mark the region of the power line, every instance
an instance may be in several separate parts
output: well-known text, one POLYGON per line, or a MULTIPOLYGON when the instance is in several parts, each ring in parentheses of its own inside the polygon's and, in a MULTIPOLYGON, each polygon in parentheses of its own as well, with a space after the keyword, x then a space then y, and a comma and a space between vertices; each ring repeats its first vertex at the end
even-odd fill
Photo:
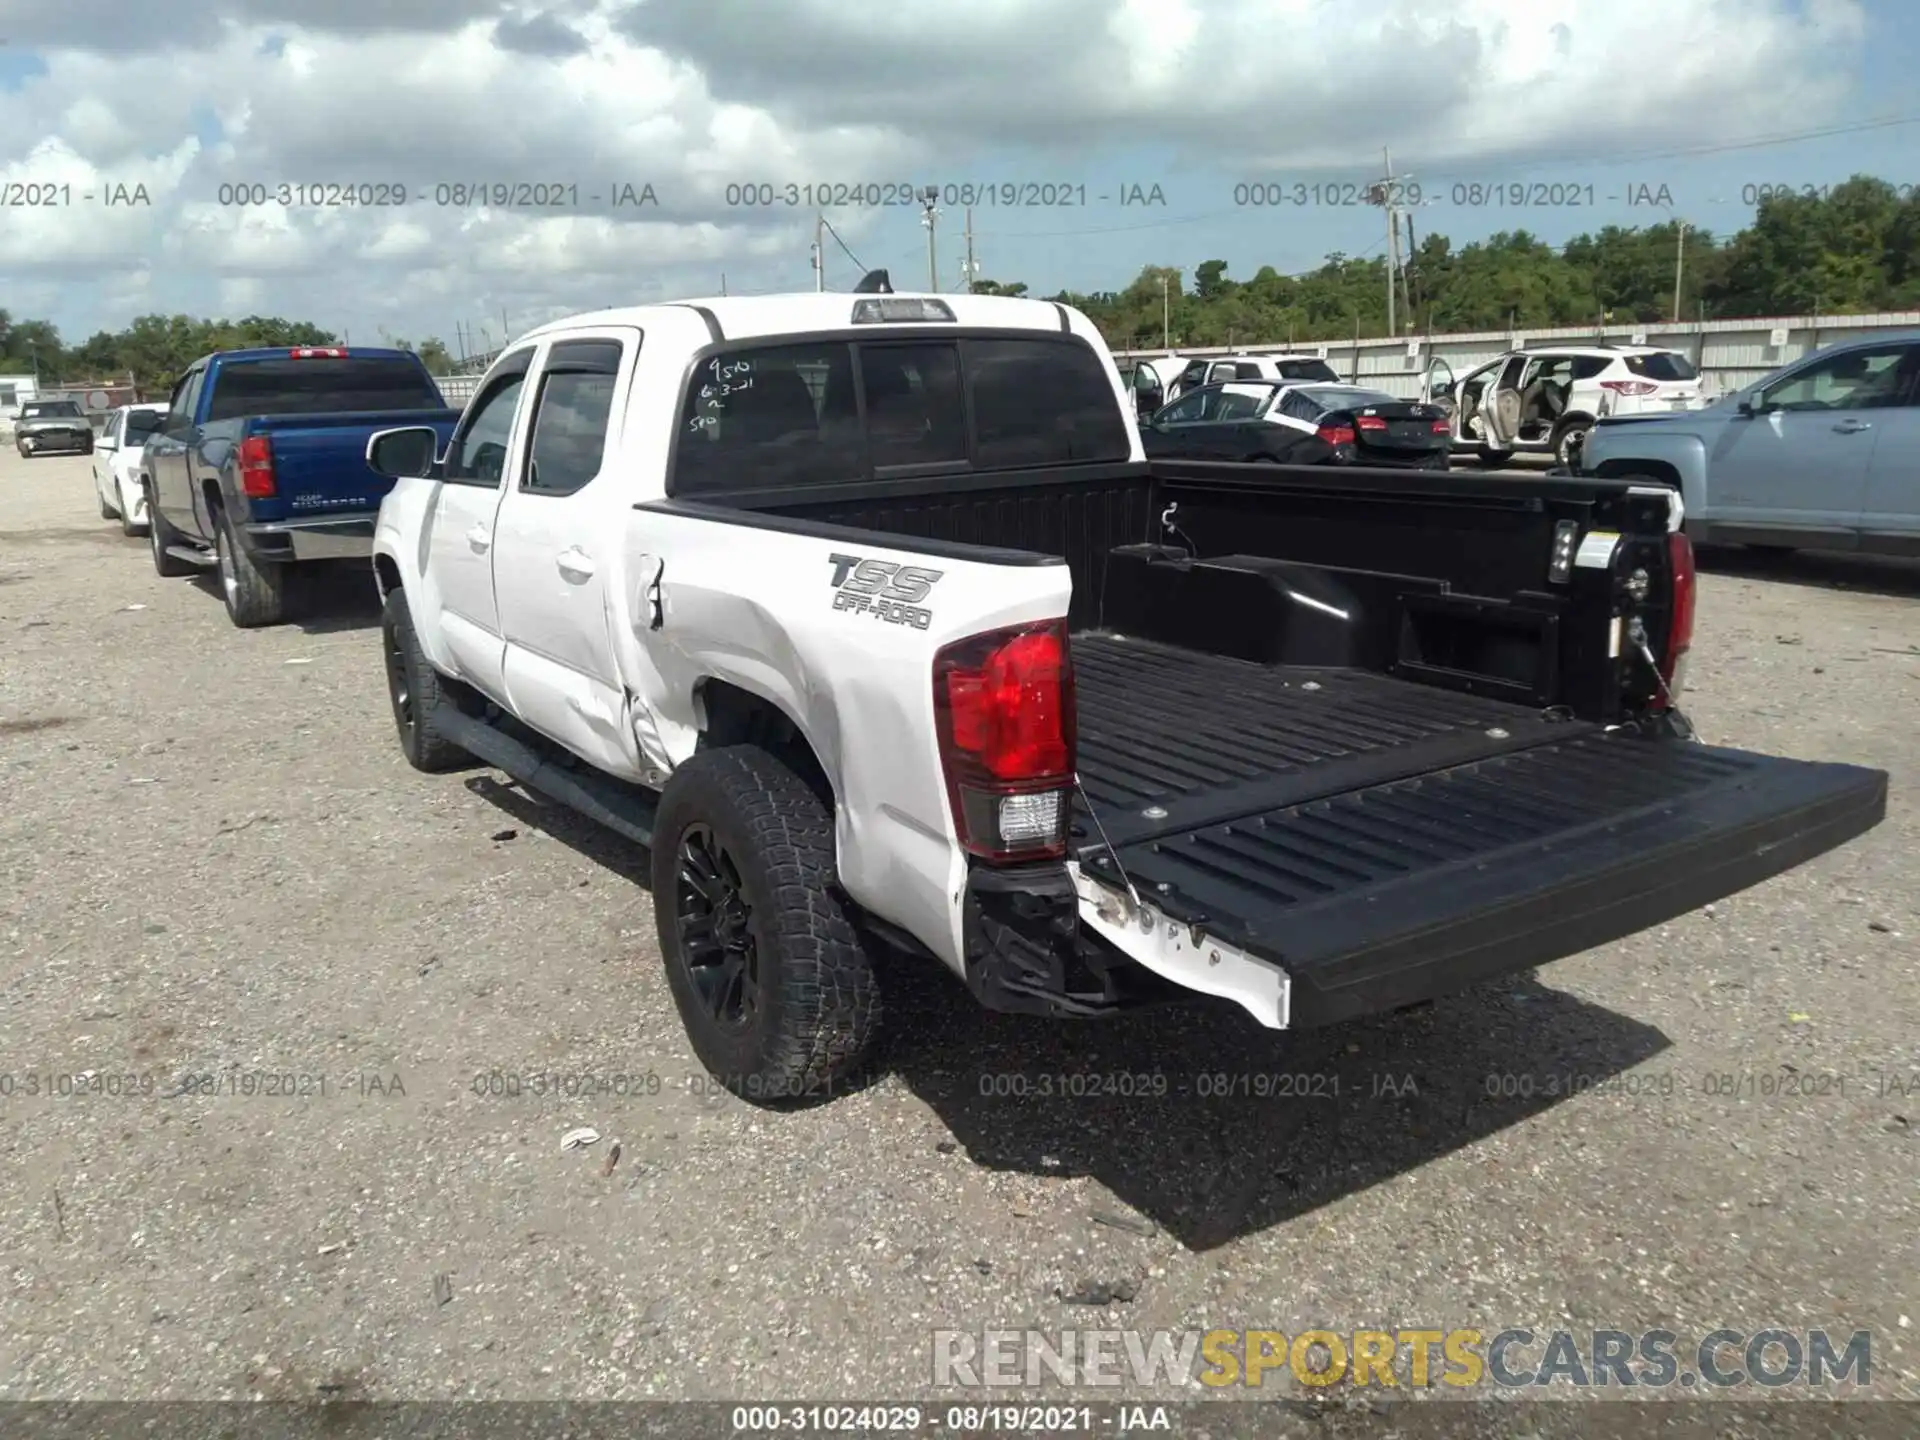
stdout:
POLYGON ((866 268, 853 252, 831 224, 823 215, 821 221, 827 232, 862 273, 866 273, 866 268))

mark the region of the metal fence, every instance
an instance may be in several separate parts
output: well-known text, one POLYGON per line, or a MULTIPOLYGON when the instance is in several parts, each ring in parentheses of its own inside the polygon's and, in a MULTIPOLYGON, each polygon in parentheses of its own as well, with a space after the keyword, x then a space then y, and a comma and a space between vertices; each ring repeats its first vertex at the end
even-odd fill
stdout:
MULTIPOLYGON (((1288 345, 1285 338, 1222 347, 1173 348, 1183 358, 1222 356, 1258 350, 1290 349, 1322 357, 1344 377, 1406 399, 1416 396, 1432 359, 1444 360, 1456 378, 1512 350, 1598 343, 1654 345, 1685 354, 1700 371, 1710 394, 1742 388, 1825 345, 1900 330, 1920 330, 1920 311, 1871 314, 1756 318, 1688 323, 1641 324, 1373 338, 1288 345)), ((1165 349, 1116 350, 1117 357, 1152 358, 1170 353, 1165 349)))
POLYGON ((11 434, 22 404, 49 401, 72 401, 79 405, 94 430, 101 430, 111 412, 123 405, 139 403, 140 394, 136 386, 130 383, 84 384, 14 389, 11 404, 0 404, 0 430, 11 434))
POLYGON ((462 407, 471 399, 483 377, 477 374, 436 376, 440 390, 450 406, 462 407))

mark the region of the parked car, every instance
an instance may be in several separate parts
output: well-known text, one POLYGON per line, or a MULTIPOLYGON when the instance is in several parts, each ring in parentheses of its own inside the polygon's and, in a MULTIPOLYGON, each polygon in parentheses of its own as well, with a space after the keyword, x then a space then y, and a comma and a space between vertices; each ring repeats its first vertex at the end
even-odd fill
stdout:
POLYGON ((90 421, 78 403, 70 399, 28 400, 22 404, 14 426, 16 450, 24 459, 45 454, 65 453, 92 454, 94 447, 94 434, 90 421))
POLYGON ((1299 383, 1268 380, 1207 385, 1164 407, 1147 421, 1141 438, 1148 457, 1185 457, 1298 464, 1352 464, 1446 470, 1451 456, 1451 426, 1444 409, 1435 405, 1400 400, 1384 392, 1337 384, 1299 383))
POLYGON ((1138 412, 1143 416, 1151 415, 1167 402, 1173 383, 1188 362, 1176 353, 1163 356, 1130 357, 1117 363, 1123 381, 1134 390, 1138 412))
POLYGON ((1455 418, 1455 448, 1477 452, 1487 463, 1503 464, 1516 453, 1552 455, 1559 466, 1571 467, 1592 424, 1603 416, 1693 410, 1709 403, 1698 370, 1685 355, 1658 347, 1602 344, 1543 347, 1507 353, 1455 380, 1448 362, 1437 357, 1429 364, 1421 398, 1449 402, 1455 418))
POLYGON ((1832 345, 1730 394, 1708 408, 1681 415, 1606 418, 1596 425, 1584 449, 1581 466, 1591 474, 1658 479, 1682 491, 1690 534, 1701 542, 1738 543, 1775 551, 1817 547, 1897 555, 1920 555, 1920 332, 1878 336, 1832 345))
POLYGON ((131 404, 118 407, 109 414, 96 443, 92 471, 102 519, 119 519, 124 535, 135 536, 146 533, 146 497, 140 481, 141 461, 146 440, 161 428, 168 408, 165 404, 131 404))
POLYGON ((1219 384, 1234 380, 1269 380, 1338 383, 1341 377, 1324 358, 1302 352, 1237 352, 1233 356, 1193 359, 1181 370, 1166 393, 1166 400, 1173 401, 1203 385, 1219 384))
POLYGON ((1588 479, 1349 470, 1146 458, 1119 372, 1084 313, 1007 297, 803 294, 610 309, 541 326, 495 360, 444 449, 434 428, 395 428, 369 440, 369 462, 393 480, 374 539, 392 712, 404 757, 423 772, 484 760, 647 847, 664 975, 701 1062, 737 1095, 760 1101, 830 1086, 858 1070, 883 1018, 876 970, 920 956, 951 969, 986 1006, 1032 1014, 1091 1017, 1182 992, 1225 998, 1276 1030, 1324 1024, 1414 1003, 1658 924, 1829 851, 1884 818, 1887 774, 1691 744, 1678 704, 1695 603, 1691 553, 1671 488, 1588 479))
POLYGON ((237 627, 278 624, 288 613, 288 583, 296 567, 307 562, 369 557, 377 509, 391 482, 369 469, 364 454, 368 436, 403 419, 449 435, 459 412, 448 408, 425 364, 412 351, 364 347, 297 347, 215 352, 192 365, 173 388, 162 428, 148 439, 139 466, 154 568, 165 578, 217 566, 229 617, 237 627))

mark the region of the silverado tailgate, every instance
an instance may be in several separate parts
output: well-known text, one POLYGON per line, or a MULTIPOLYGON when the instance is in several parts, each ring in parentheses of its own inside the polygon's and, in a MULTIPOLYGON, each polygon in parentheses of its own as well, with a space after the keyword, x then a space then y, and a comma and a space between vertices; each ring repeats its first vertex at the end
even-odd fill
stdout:
POLYGON ((433 426, 444 446, 459 418, 459 410, 424 411, 415 409, 383 412, 351 412, 265 416, 249 420, 247 433, 268 435, 272 448, 278 493, 276 497, 250 501, 251 518, 265 521, 316 518, 336 513, 355 513, 375 511, 394 483, 372 471, 364 457, 369 437, 379 430, 404 426, 433 426))
MULTIPOLYGON (((1514 734, 1505 753, 1268 806, 1215 805, 1209 818, 1174 800, 1149 808, 1167 822, 1142 828, 1137 813, 1110 826, 1109 836, 1133 888, 1166 916, 1282 969, 1288 981, 1285 1025, 1319 1025, 1432 998, 1498 974, 1549 962, 1660 923, 1770 878, 1861 835, 1885 817, 1887 774, 1849 765, 1806 762, 1573 725, 1559 739, 1514 734)), ((1184 752, 1156 746, 1154 766, 1193 778, 1222 763, 1218 753, 1184 752)), ((1111 886, 1119 882, 1111 855, 1097 842, 1079 852, 1086 873, 1111 886)), ((1084 777, 1097 797, 1102 777, 1084 777)))

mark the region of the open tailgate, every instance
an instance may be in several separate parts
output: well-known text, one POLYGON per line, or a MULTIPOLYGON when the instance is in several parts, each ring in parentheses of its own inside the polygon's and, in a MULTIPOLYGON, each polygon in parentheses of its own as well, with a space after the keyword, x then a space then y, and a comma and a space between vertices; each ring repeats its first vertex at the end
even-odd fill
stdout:
MULTIPOLYGON (((1587 730, 1496 757, 1201 824, 1113 838, 1126 877, 1156 911, 1284 971, 1280 1024, 1298 1028, 1348 1019, 1439 996, 1498 974, 1548 962, 1661 923, 1774 876, 1859 836, 1885 818, 1887 773, 1843 764, 1810 763, 1677 741, 1587 730)), ((1088 845, 1079 856, 1087 874, 1115 886, 1116 866, 1100 845, 1088 845)))

